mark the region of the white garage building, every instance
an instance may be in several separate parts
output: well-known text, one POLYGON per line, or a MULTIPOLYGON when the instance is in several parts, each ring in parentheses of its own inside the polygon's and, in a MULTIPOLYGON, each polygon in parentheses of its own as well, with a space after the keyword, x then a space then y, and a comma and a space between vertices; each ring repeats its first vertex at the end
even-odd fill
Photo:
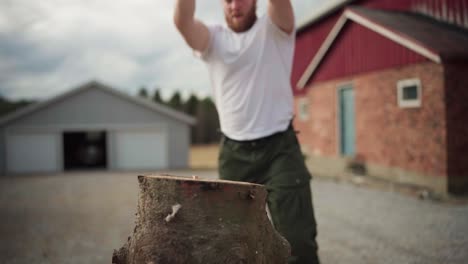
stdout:
POLYGON ((190 130, 195 121, 192 117, 146 100, 133 97, 102 84, 93 81, 62 95, 26 108, 7 116, 0 121, 0 174, 6 174, 55 172, 90 169, 127 170, 151 170, 175 168, 187 168, 188 162, 190 139, 190 130))

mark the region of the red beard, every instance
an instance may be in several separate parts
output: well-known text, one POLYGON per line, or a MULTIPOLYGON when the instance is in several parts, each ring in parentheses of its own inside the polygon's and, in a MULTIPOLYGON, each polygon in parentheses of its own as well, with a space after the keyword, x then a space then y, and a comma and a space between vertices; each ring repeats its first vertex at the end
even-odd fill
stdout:
POLYGON ((225 13, 225 18, 228 26, 231 30, 237 33, 241 33, 249 30, 255 23, 257 19, 256 12, 256 4, 254 4, 248 13, 241 17, 241 20, 236 20, 232 15, 226 14, 225 13))

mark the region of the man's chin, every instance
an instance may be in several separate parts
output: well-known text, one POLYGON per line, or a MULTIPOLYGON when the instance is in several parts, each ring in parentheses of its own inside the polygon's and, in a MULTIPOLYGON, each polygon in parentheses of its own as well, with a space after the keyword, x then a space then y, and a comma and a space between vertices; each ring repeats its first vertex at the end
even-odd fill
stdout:
POLYGON ((231 30, 237 33, 240 33, 245 32, 252 28, 253 26, 253 24, 247 25, 248 24, 244 21, 240 21, 236 22, 235 21, 231 21, 228 25, 231 30))
POLYGON ((230 24, 229 27, 231 30, 237 33, 241 33, 246 31, 249 30, 244 27, 240 25, 238 25, 230 24))

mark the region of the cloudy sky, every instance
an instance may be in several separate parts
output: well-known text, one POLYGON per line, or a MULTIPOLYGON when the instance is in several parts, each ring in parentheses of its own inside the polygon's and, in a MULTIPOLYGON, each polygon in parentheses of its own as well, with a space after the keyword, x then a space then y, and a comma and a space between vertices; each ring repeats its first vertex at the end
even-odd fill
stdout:
MULTIPOLYGON (((45 99, 66 91, 91 80, 97 80, 134 95, 141 86, 146 86, 151 93, 158 87, 166 98, 178 89, 185 96, 192 92, 202 96, 211 95, 206 67, 193 56, 191 51, 185 45, 172 23, 174 0, 0 0, 0 95, 12 99, 45 99)), ((198 0, 196 16, 207 23, 224 23, 220 0, 198 0)), ((301 21, 319 8, 323 8, 324 0, 292 0, 297 20, 301 21)), ((259 0, 258 14, 265 14, 267 0, 259 0)))

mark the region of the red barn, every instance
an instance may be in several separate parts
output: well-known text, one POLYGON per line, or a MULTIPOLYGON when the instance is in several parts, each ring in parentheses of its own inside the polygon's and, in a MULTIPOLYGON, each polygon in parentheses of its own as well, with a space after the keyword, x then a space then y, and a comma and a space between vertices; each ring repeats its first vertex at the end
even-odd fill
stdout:
POLYGON ((349 170, 395 181, 423 186, 442 193, 457 193, 468 191, 468 0, 357 0, 353 1, 339 1, 309 18, 298 29, 293 71, 291 79, 295 94, 296 128, 301 131, 299 139, 307 156, 312 174, 335 175, 349 170))

